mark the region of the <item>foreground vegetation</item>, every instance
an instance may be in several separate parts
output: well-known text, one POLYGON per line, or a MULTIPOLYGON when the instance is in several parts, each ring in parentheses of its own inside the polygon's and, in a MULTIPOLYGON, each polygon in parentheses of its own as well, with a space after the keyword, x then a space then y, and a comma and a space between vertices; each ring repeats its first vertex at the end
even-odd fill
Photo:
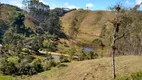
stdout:
POLYGON ((132 73, 130 77, 126 76, 122 76, 115 79, 117 80, 142 80, 142 72, 140 71, 138 72, 132 73))
MULTIPOLYGON (((84 61, 74 61, 70 63, 65 63, 63 64, 67 66, 65 66, 52 68, 51 70, 47 71, 44 72, 33 76, 28 79, 32 80, 36 80, 40 79, 47 80, 84 80, 82 79, 89 80, 112 80, 111 69, 112 71, 111 66, 111 58, 100 58, 100 59, 84 61)), ((125 76, 123 75, 128 75, 130 77, 134 72, 134 74, 140 71, 142 71, 142 67, 141 69, 142 63, 141 65, 142 57, 140 56, 118 56, 120 57, 116 57, 116 72, 118 73, 116 73, 118 77, 125 76)), ((123 79, 126 80, 128 79, 123 79)), ((133 79, 136 80, 138 79, 133 79)), ((138 80, 140 80, 139 78, 138 80)))
MULTIPOLYGON (((23 78, 23 80, 72 80, 72 79, 76 80, 80 80, 84 79, 89 80, 96 80, 100 79, 105 80, 110 80, 112 79, 111 74, 111 58, 103 58, 99 59, 86 61, 74 61, 70 63, 62 63, 62 65, 55 67, 54 67, 50 70, 39 73, 30 77, 23 76, 23 77, 17 76, 17 77, 8 76, 0 75, 0 80, 5 80, 16 79, 21 80, 23 78)), ((133 78, 130 76, 137 77, 132 80, 141 80, 141 75, 142 68, 141 67, 142 57, 140 56, 119 56, 121 57, 116 57, 116 61, 117 65, 116 64, 117 70, 116 68, 117 73, 117 77, 116 80, 130 80, 126 78, 133 78), (140 78, 140 79, 136 79, 139 78, 140 78)))
POLYGON ((137 56, 116 57, 116 74, 120 80, 129 80, 130 78, 138 80, 141 79, 141 72, 138 72, 139 70, 142 71, 141 64, 142 46, 141 41, 142 43, 142 12, 137 9, 141 6, 137 4, 135 7, 130 9, 120 8, 122 6, 116 7, 117 6, 111 7, 112 11, 99 11, 93 12, 86 10, 78 10, 74 9, 72 10, 68 10, 61 8, 50 9, 50 6, 42 3, 37 0, 33 0, 25 2, 23 0, 23 4, 25 7, 23 10, 17 7, 6 4, 0 4, 0 8, 1 12, 0 17, 0 44, 3 44, 0 47, 0 79, 12 79, 21 78, 21 76, 25 76, 24 78, 34 79, 39 75, 45 75, 42 77, 38 76, 40 78, 46 77, 52 80, 56 80, 58 77, 58 80, 84 80, 89 79, 97 80, 101 79, 104 80, 108 80, 112 79, 111 74, 111 58, 104 58, 101 57, 107 57, 111 55, 113 50, 113 59, 115 59, 114 56, 127 55, 137 55, 137 56), (59 52, 60 56, 59 55, 59 60, 57 63, 53 58, 51 52, 59 52), (91 51, 85 52, 83 47, 88 45, 95 49, 95 52, 91 51), (95 14, 99 16, 90 17, 90 14, 95 14), (117 7, 117 15, 112 14, 116 12, 117 7), (68 21, 68 18, 72 18, 71 21, 68 21), (87 23, 89 24, 87 26, 83 25, 87 23), (63 62, 71 62, 69 64, 63 62), (90 29, 86 27, 91 26, 90 29), (120 75, 124 77, 119 78, 120 75), (102 58, 101 60, 96 58, 102 58), (31 75, 33 77, 27 77, 31 75), (91 60, 93 59, 97 59, 98 60, 91 60), (47 75, 45 74, 49 74, 52 76, 47 75), (43 51, 46 53, 41 53, 43 51), (127 76, 123 76, 124 75, 129 75, 127 76), (87 21, 90 20, 91 22, 87 21), (62 25, 61 20, 63 23, 62 25))

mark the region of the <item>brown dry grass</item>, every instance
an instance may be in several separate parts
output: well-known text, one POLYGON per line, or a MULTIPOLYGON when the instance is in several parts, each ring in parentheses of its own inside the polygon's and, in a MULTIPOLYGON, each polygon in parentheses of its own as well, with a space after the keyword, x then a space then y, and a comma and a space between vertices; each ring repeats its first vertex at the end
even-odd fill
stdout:
POLYGON ((80 42, 80 40, 84 42, 85 41, 89 43, 93 41, 94 38, 95 40, 95 37, 100 35, 101 31, 101 27, 109 20, 113 17, 113 13, 109 11, 94 11, 80 10, 77 10, 70 12, 64 15, 61 19, 63 28, 65 33, 68 34, 68 31, 71 24, 74 19, 77 18, 78 20, 77 25, 80 29, 79 34, 77 38, 77 40, 79 40, 80 42))
MULTIPOLYGON (((61 69, 57 68, 53 68, 52 70, 41 73, 30 78, 29 80, 112 80, 111 63, 111 58, 102 58, 100 59, 84 61, 74 62, 66 64, 68 65, 68 67, 60 68, 61 69)), ((130 73, 139 71, 141 70, 142 72, 142 56, 119 56, 121 57, 116 57, 116 72, 117 76, 124 75, 130 75, 130 73)))

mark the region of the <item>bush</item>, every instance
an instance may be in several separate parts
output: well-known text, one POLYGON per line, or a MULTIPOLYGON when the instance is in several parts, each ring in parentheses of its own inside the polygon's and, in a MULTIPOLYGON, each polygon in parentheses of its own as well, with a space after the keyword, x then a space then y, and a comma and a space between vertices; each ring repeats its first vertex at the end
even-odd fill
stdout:
POLYGON ((51 68, 49 65, 49 63, 47 61, 43 63, 43 68, 46 72, 46 70, 50 70, 51 68))
POLYGON ((76 52, 76 49, 74 47, 70 48, 67 52, 68 53, 70 57, 69 56, 70 60, 71 61, 76 52))
POLYGON ((18 64, 20 60, 18 56, 12 56, 8 58, 7 57, 7 61, 11 63, 18 64))
POLYGON ((142 80, 142 72, 138 72, 136 73, 132 73, 131 75, 133 80, 142 80))
POLYGON ((37 73, 43 71, 43 67, 40 60, 36 59, 35 59, 30 63, 27 61, 29 60, 23 61, 17 65, 16 66, 18 70, 17 73, 14 74, 21 75, 32 75, 37 73))
POLYGON ((0 61, 0 69, 1 73, 8 75, 30 75, 35 74, 39 72, 43 71, 43 67, 40 60, 35 59, 31 61, 32 60, 26 59, 28 57, 21 59, 17 56, 12 56, 8 58, 1 58, 0 61))
POLYGON ((35 73, 37 73, 43 71, 43 65, 42 65, 40 60, 36 59, 32 61, 31 66, 35 71, 35 73))
POLYGON ((53 42, 52 42, 49 40, 44 40, 43 43, 43 47, 47 49, 49 51, 56 51, 57 49, 57 44, 53 42))
POLYGON ((49 62, 49 66, 51 67, 55 67, 57 65, 55 61, 51 60, 49 62))
POLYGON ((122 76, 118 78, 115 79, 118 80, 129 80, 131 79, 127 76, 122 76))
POLYGON ((142 72, 140 71, 141 72, 132 73, 131 76, 132 77, 124 76, 116 78, 116 80, 142 80, 142 72))
POLYGON ((86 51, 86 55, 87 59, 94 59, 98 57, 98 54, 92 51, 88 51, 87 53, 86 51))
POLYGON ((12 62, 8 62, 6 58, 4 58, 0 59, 0 61, 1 65, 0 63, 0 69, 1 73, 8 75, 12 75, 11 74, 16 72, 17 70, 17 69, 14 63, 12 62))
POLYGON ((9 57, 0 57, 0 71, 2 74, 11 75, 30 75, 37 74, 37 73, 42 71, 51 69, 51 67, 54 67, 58 64, 53 60, 47 60, 44 62, 41 61, 41 60, 33 58, 32 56, 24 56, 20 57, 16 56, 11 56, 9 57))
POLYGON ((68 57, 61 55, 60 57, 60 61, 61 63, 64 62, 70 62, 68 58, 68 57))
POLYGON ((43 64, 43 69, 46 70, 50 70, 52 68, 50 67, 55 67, 57 64, 55 61, 51 60, 47 61, 46 60, 43 64))

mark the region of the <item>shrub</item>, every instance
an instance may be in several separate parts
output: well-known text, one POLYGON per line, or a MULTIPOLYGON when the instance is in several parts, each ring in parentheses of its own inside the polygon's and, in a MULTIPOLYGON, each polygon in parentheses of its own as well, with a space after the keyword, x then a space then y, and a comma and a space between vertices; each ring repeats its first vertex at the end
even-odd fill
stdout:
POLYGON ((47 49, 49 51, 56 51, 57 49, 57 44, 53 42, 52 42, 49 40, 44 40, 43 43, 43 47, 47 49))
POLYGON ((61 55, 60 57, 60 61, 61 63, 64 62, 70 62, 68 58, 68 57, 61 55))
POLYGON ((49 66, 51 67, 55 67, 57 65, 55 61, 51 60, 49 62, 49 66))
POLYGON ((0 69, 1 73, 5 74, 10 75, 17 71, 17 69, 14 63, 12 62, 8 62, 6 58, 4 58, 0 59, 0 61, 1 65, 0 63, 0 69))
POLYGON ((0 59, 0 69, 1 73, 8 75, 30 75, 35 74, 39 72, 43 71, 43 67, 40 60, 35 59, 31 61, 31 57, 30 59, 25 59, 28 57, 21 59, 17 56, 12 56, 8 58, 4 58, 6 57, 0 59))
POLYGON ((32 75, 42 71, 50 69, 52 67, 54 67, 58 64, 53 60, 47 60, 43 63, 41 60, 37 59, 35 59, 31 56, 23 56, 19 58, 18 56, 12 56, 8 57, 1 57, 0 60, 0 71, 2 74, 11 75, 32 75))
POLYGON ((129 80, 131 79, 127 76, 123 76, 116 78, 116 80, 129 80))
POLYGON ((138 72, 136 73, 132 73, 131 75, 133 80, 142 80, 142 72, 138 72))
POLYGON ((35 58, 32 56, 27 55, 26 57, 25 55, 21 61, 28 63, 31 63, 35 58))
POLYGON ((141 71, 139 72, 133 73, 132 72, 131 77, 126 76, 122 76, 115 79, 118 80, 142 80, 142 72, 141 71))
POLYGON ((32 63, 28 62, 28 60, 23 61, 17 65, 16 66, 18 70, 17 73, 14 74, 21 75, 32 75, 37 73, 43 71, 43 67, 40 60, 36 59, 35 59, 31 62, 32 63))
POLYGON ((46 72, 46 70, 50 70, 51 68, 49 65, 49 63, 47 61, 43 63, 43 68, 46 72))
POLYGON ((35 71, 35 73, 43 71, 43 65, 42 65, 40 60, 36 59, 32 61, 31 66, 35 71))
POLYGON ((70 48, 67 52, 68 53, 70 57, 70 61, 71 61, 76 52, 76 49, 74 47, 70 48))
POLYGON ((87 53, 86 51, 86 55, 87 59, 94 59, 98 57, 98 54, 92 51, 88 51, 87 53))
POLYGON ((11 63, 18 64, 20 60, 18 56, 12 56, 8 58, 7 57, 7 61, 11 63))
POLYGON ((43 64, 43 69, 46 70, 50 70, 52 68, 50 67, 54 67, 58 64, 54 61, 52 60, 47 61, 47 59, 43 64))

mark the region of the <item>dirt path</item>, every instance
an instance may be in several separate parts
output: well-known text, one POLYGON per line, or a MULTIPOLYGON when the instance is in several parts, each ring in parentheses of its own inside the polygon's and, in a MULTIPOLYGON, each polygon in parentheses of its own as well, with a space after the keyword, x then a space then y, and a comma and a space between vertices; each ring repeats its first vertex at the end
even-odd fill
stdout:
MULTIPOLYGON (((60 53, 53 52, 49 52, 47 53, 50 54, 60 56, 62 55, 65 56, 69 57, 69 55, 60 53)), ((45 51, 40 51, 40 53, 42 53, 46 54, 47 52, 45 51)))

